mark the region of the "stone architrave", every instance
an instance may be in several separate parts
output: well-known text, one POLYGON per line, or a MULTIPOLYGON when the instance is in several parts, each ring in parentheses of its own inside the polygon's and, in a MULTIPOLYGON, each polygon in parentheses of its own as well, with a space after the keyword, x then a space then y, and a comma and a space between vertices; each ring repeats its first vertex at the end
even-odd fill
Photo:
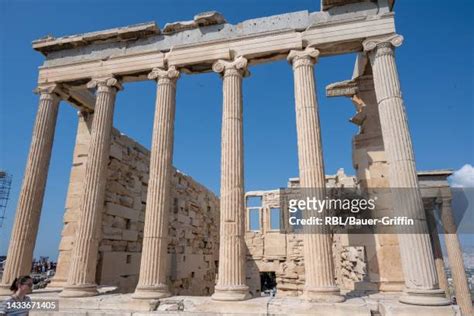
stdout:
POLYGON ((222 73, 223 83, 222 145, 221 162, 220 231, 219 266, 217 284, 212 298, 215 300, 232 301, 244 300, 250 298, 249 289, 246 283, 246 273, 245 266, 246 254, 244 236, 244 193, 243 128, 242 78, 247 74, 247 59, 239 57, 232 61, 218 60, 213 65, 213 70, 218 73, 222 73))
POLYGON ((0 286, 0 294, 11 294, 9 288, 14 279, 19 276, 30 274, 34 250, 39 224, 41 211, 54 138, 55 129, 60 99, 57 94, 58 90, 57 85, 54 84, 50 85, 40 85, 35 91, 40 97, 29 153, 24 176, 8 250, 6 263, 0 286))
MULTIPOLYGON (((303 50, 291 50, 287 58, 292 65, 294 76, 295 103, 298 144, 298 152, 300 187, 304 197, 309 196, 322 200, 326 199, 326 188, 323 157, 319 117, 314 76, 314 65, 317 61, 320 52, 311 46, 303 50)), ((340 295, 340 289, 336 286, 332 248, 332 236, 327 227, 319 226, 305 227, 303 248, 305 267, 305 278, 304 295, 308 300, 324 302, 344 302, 344 297, 340 295)), ((304 216, 323 216, 324 212, 320 213, 315 212, 310 214, 304 211, 304 216)))
POLYGON ((176 83, 180 74, 173 66, 166 70, 158 68, 153 69, 148 78, 157 80, 157 91, 150 166, 150 172, 147 197, 143 243, 139 281, 133 297, 144 299, 156 299, 166 297, 171 295, 167 285, 168 271, 168 217, 170 202, 172 167, 176 94, 176 83))
POLYGON ((72 254, 71 263, 67 284, 59 295, 63 297, 83 297, 97 295, 97 286, 95 280, 101 222, 108 163, 116 93, 122 88, 117 79, 110 77, 92 79, 87 85, 88 88, 97 88, 94 116, 91 129, 91 139, 86 166, 84 185, 84 190, 80 204, 80 216, 72 254))
POLYGON ((369 38, 363 42, 364 51, 368 53, 373 71, 373 75, 383 139, 389 166, 389 180, 393 195, 394 211, 397 216, 405 216, 415 221, 416 232, 402 232, 398 234, 402 264, 405 280, 405 293, 400 298, 400 302, 417 305, 446 305, 450 303, 443 290, 439 288, 438 279, 420 190, 417 177, 411 138, 408 127, 395 60, 394 48, 402 45, 403 37, 399 35, 394 34, 389 36, 376 38, 369 38))
POLYGON ((440 207, 441 219, 445 235, 444 235, 450 268, 453 279, 456 301, 460 308, 463 315, 474 315, 472 300, 464 265, 462 248, 457 234, 457 230, 453 215, 451 204, 451 198, 445 197, 442 200, 440 207))

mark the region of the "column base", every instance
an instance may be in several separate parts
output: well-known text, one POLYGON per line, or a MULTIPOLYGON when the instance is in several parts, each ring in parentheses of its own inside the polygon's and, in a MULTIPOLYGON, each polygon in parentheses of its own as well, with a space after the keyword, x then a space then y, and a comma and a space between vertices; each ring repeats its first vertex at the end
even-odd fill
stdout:
POLYGON ((246 300, 251 298, 248 286, 244 285, 228 286, 220 286, 216 285, 214 294, 210 297, 214 300, 219 301, 241 301, 246 300))
POLYGON ((404 281, 391 281, 389 282, 382 282, 378 283, 378 290, 381 292, 402 292, 405 287, 404 285, 404 281))
POLYGON ((340 294, 340 290, 337 286, 331 287, 306 287, 305 285, 303 297, 307 300, 311 302, 332 303, 339 303, 345 301, 345 297, 340 294))
POLYGON ((53 278, 49 284, 48 283, 47 288, 62 288, 66 287, 67 283, 67 280, 57 279, 53 278))
POLYGON ((160 284, 156 286, 137 286, 136 290, 135 291, 133 295, 132 293, 132 298, 137 299, 157 299, 169 297, 171 296, 171 294, 168 289, 168 286, 164 284, 160 284))
POLYGON ((446 298, 445 291, 441 289, 423 290, 424 289, 419 290, 415 289, 405 289, 403 294, 400 296, 399 301, 402 303, 413 305, 434 306, 445 306, 451 304, 450 300, 446 298))
POLYGON ((94 296, 98 295, 97 286, 96 284, 86 284, 82 285, 66 285, 63 289, 59 294, 60 297, 87 297, 94 296))
POLYGON ((0 296, 8 296, 12 294, 14 293, 10 290, 10 286, 12 285, 3 284, 0 284, 0 296))

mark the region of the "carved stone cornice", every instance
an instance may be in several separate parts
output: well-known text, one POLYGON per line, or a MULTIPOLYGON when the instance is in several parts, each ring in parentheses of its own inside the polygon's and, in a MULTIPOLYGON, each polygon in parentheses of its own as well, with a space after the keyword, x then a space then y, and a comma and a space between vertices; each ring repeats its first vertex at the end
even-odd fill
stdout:
POLYGON ((180 73, 176 68, 175 66, 171 66, 167 69, 159 68, 153 68, 151 72, 148 75, 148 79, 153 80, 157 80, 158 84, 167 84, 172 83, 173 85, 180 76, 180 73))
POLYGON ((379 56, 389 54, 393 54, 394 52, 393 48, 401 46, 403 42, 403 36, 396 34, 392 35, 365 39, 362 44, 364 51, 369 52, 375 51, 376 56, 379 56))
POLYGON ((311 66, 315 64, 318 60, 318 58, 320 54, 319 50, 313 47, 307 47, 306 49, 302 50, 291 50, 287 56, 287 60, 292 64, 293 68, 294 69, 295 69, 302 66, 311 66))
POLYGON ((122 85, 121 84, 115 77, 109 76, 110 77, 106 77, 94 78, 90 81, 86 85, 88 89, 90 89, 97 88, 97 92, 111 92, 113 87, 114 88, 118 91, 123 89, 122 85))
POLYGON ((341 96, 351 97, 358 93, 359 91, 359 86, 357 81, 353 79, 351 80, 346 80, 339 82, 333 83, 326 86, 326 96, 330 97, 341 96))
POLYGON ((39 84, 38 87, 33 90, 34 93, 40 96, 40 99, 52 99, 50 100, 57 99, 61 99, 60 94, 61 92, 59 86, 56 84, 39 84))
POLYGON ((249 75, 248 69, 248 61, 244 56, 239 56, 232 61, 224 60, 217 60, 212 66, 213 71, 218 73, 222 73, 223 76, 234 75, 242 76, 244 77, 249 75))

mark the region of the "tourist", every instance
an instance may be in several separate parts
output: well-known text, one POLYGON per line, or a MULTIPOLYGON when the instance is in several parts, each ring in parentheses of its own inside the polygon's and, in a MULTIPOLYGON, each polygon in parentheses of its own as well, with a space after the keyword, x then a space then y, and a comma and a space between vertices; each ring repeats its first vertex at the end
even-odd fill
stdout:
POLYGON ((31 303, 30 297, 26 295, 32 292, 33 282, 32 278, 27 275, 15 279, 11 285, 10 289, 13 293, 10 298, 4 301, 0 306, 0 315, 23 316, 27 316, 29 313, 29 308, 28 308, 31 303))

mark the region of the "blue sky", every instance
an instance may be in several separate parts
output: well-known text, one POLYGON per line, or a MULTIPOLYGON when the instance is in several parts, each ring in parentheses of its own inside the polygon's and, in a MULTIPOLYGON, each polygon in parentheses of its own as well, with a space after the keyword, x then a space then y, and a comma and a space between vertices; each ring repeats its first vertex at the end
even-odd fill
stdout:
MULTIPOLYGON (((0 256, 6 252, 30 141, 38 100, 32 92, 37 79, 37 67, 42 64, 43 56, 31 49, 31 41, 49 34, 57 36, 93 31, 154 20, 161 27, 168 22, 191 19, 198 12, 217 10, 232 24, 248 19, 301 10, 318 11, 320 1, 279 0, 275 1, 131 1, 42 1, 40 6, 36 1, 14 1, 0 0, 0 167, 13 174, 13 184, 4 224, 0 229, 0 256)), ((473 3, 466 0, 448 6, 445 1, 397 1, 395 8, 397 32, 405 37, 405 42, 397 51, 397 63, 419 170, 449 168, 458 169, 465 164, 474 164, 473 101, 473 3)), ((267 189, 285 186, 288 178, 296 176, 298 172, 292 70, 285 61, 251 67, 251 77, 244 79, 244 112, 245 180, 246 190, 267 189)), ((221 90, 221 82, 218 75, 212 73, 200 75, 183 75, 178 83, 174 162, 175 166, 215 192, 219 193, 221 90)), ((316 78, 319 98, 326 173, 332 174, 341 167, 353 175, 351 156, 351 139, 358 129, 348 121, 355 111, 349 99, 324 97, 324 87, 332 82, 349 79, 352 73, 355 54, 322 58, 316 67, 316 78)), ((61 103, 35 256, 46 255, 56 258, 57 254, 77 121, 76 111, 66 103, 61 103)), ((150 148, 155 90, 154 81, 129 84, 118 94, 114 122, 115 127, 150 148)))

